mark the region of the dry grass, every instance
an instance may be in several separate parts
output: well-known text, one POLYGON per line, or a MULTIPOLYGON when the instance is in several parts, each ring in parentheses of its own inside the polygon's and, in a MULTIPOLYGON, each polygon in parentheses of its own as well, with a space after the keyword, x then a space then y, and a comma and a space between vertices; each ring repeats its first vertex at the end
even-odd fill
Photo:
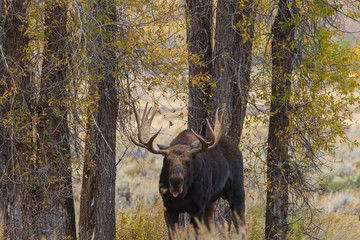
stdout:
MULTIPOLYGON (((151 206, 142 204, 144 202, 138 201, 131 209, 124 207, 117 210, 117 239, 134 239, 132 240, 141 239, 166 239, 168 235, 167 232, 166 224, 163 217, 163 207, 160 199, 158 198, 156 202, 151 206)), ((246 239, 248 234, 247 228, 244 227, 240 229, 240 233, 238 235, 233 227, 230 232, 227 225, 217 227, 209 231, 205 226, 200 224, 200 228, 196 233, 189 223, 187 224, 186 231, 184 227, 177 227, 176 233, 174 239, 182 240, 186 239, 190 240, 195 239, 200 240, 217 239, 221 240, 242 239, 246 239)))
POLYGON ((323 239, 350 240, 356 240, 360 239, 360 226, 359 215, 354 212, 345 210, 335 213, 326 213, 322 215, 321 224, 322 227, 325 231, 327 233, 322 236, 322 240, 323 239))
POLYGON ((167 233, 166 229, 166 225, 162 214, 161 214, 163 210, 160 201, 156 201, 152 206, 146 206, 141 202, 137 202, 134 207, 129 211, 124 208, 120 208, 117 212, 117 220, 116 227, 117 231, 116 238, 119 239, 134 239, 132 240, 141 239, 166 239, 167 233))

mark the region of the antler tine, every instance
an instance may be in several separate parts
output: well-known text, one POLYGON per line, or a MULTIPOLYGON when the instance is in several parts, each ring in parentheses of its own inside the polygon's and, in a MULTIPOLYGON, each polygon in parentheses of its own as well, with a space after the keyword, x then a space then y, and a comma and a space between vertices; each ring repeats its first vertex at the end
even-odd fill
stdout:
POLYGON ((154 139, 158 136, 162 128, 162 127, 156 132, 158 133, 156 133, 151 137, 146 145, 147 148, 150 152, 154 153, 163 154, 169 152, 166 150, 158 150, 154 149, 153 144, 154 139))
POLYGON ((215 139, 214 146, 217 144, 220 139, 222 134, 223 134, 225 127, 226 118, 225 117, 226 108, 226 104, 224 104, 224 108, 221 117, 220 116, 221 121, 219 121, 218 114, 219 109, 217 109, 216 114, 216 118, 213 131, 211 128, 210 130, 212 137, 216 138, 215 139))
POLYGON ((136 110, 134 101, 132 101, 133 111, 134 109, 135 118, 137 123, 138 129, 141 125, 140 124, 139 116, 137 110, 136 110))
MULTIPOLYGON (((148 103, 146 103, 142 119, 142 121, 141 119, 142 123, 146 123, 145 122, 147 119, 150 113, 152 108, 151 107, 148 109, 147 110, 148 106, 148 103)), ((150 123, 151 125, 152 119, 153 119, 156 112, 155 111, 150 119, 150 123)))
POLYGON ((211 140, 207 141, 201 136, 196 133, 191 129, 191 130, 201 143, 200 147, 191 151, 192 154, 199 152, 202 152, 214 148, 220 140, 225 128, 225 122, 226 104, 224 104, 223 111, 221 117, 220 116, 221 121, 219 121, 218 113, 219 111, 219 107, 216 111, 216 114, 214 128, 210 128, 212 127, 207 119, 207 126, 209 130, 211 136, 211 140))
POLYGON ((130 137, 131 141, 136 145, 140 147, 144 148, 155 154, 166 154, 168 150, 158 150, 154 149, 153 144, 154 139, 157 137, 161 130, 161 129, 155 134, 151 137, 149 137, 150 135, 150 129, 152 121, 153 120, 156 113, 156 111, 155 110, 149 119, 149 115, 152 109, 151 106, 148 110, 148 104, 146 104, 143 114, 140 121, 139 113, 136 111, 135 104, 136 103, 132 102, 138 129, 138 141, 136 141, 131 135, 130 137))
POLYGON ((140 142, 136 141, 130 134, 130 137, 131 141, 136 145, 140 147, 146 148, 146 147, 141 141, 141 137, 139 136, 141 125, 140 118, 139 120, 139 115, 135 107, 135 104, 133 100, 132 103, 132 104, 134 112, 137 125, 138 129, 138 138, 140 142))
POLYGON ((138 135, 139 141, 145 145, 149 141, 150 131, 151 124, 154 117, 156 113, 156 111, 155 110, 150 118, 148 118, 148 117, 151 111, 151 106, 148 110, 147 108, 147 104, 146 104, 143 115, 141 123, 141 129, 139 129, 138 135))
POLYGON ((132 142, 136 145, 143 148, 146 148, 146 146, 138 142, 130 135, 129 135, 132 142))

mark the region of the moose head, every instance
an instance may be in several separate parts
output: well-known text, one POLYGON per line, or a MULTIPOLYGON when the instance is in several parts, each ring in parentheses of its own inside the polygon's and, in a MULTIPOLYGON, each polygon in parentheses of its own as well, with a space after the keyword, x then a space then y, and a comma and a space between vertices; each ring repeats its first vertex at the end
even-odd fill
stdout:
POLYGON ((219 121, 218 114, 219 108, 216 112, 216 120, 213 129, 207 120, 207 124, 211 137, 209 141, 208 141, 191 129, 185 136, 181 135, 177 136, 171 143, 170 146, 160 145, 158 143, 158 149, 154 148, 153 143, 156 137, 160 134, 161 128, 155 134, 150 137, 150 129, 152 121, 155 115, 156 111, 149 117, 151 110, 146 105, 141 119, 133 101, 133 108, 138 128, 138 141, 134 139, 130 136, 131 140, 134 144, 147 150, 154 154, 160 154, 164 156, 164 164, 168 171, 168 178, 169 190, 173 197, 184 196, 187 194, 188 187, 192 184, 194 168, 192 159, 195 154, 207 151, 215 147, 218 143, 223 133, 225 125, 225 115, 226 109, 225 105, 219 121), (178 143, 182 141, 182 145, 178 143), (185 139, 178 139, 180 138, 187 138, 185 139))

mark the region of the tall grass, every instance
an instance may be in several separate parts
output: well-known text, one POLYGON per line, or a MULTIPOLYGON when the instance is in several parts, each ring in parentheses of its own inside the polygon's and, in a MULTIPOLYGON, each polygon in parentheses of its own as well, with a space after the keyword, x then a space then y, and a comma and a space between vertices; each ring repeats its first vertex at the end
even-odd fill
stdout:
MULTIPOLYGON (((125 207, 118 209, 117 213, 116 232, 116 239, 124 239, 140 240, 147 239, 151 240, 166 239, 168 238, 167 227, 164 218, 162 201, 159 199, 151 206, 144 205, 142 201, 138 201, 135 206, 129 209, 125 207)), ((237 234, 234 228, 228 231, 228 226, 219 226, 210 232, 205 226, 200 224, 200 228, 196 233, 189 223, 186 230, 184 227, 177 227, 175 239, 186 239, 209 240, 214 239, 218 240, 245 239, 247 238, 247 228, 240 228, 240 234, 237 234)))
POLYGON ((162 202, 159 200, 154 203, 154 206, 146 206, 140 201, 137 202, 133 208, 129 211, 123 208, 118 210, 117 214, 116 231, 116 239, 125 239, 140 240, 146 239, 150 240, 167 239, 167 230, 165 221, 163 215, 163 209, 162 202))

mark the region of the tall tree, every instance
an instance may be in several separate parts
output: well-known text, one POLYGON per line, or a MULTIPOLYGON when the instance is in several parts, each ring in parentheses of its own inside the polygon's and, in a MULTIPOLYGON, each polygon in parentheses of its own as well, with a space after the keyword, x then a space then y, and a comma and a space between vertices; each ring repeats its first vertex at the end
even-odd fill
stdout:
MULTIPOLYGON (((222 0, 217 2, 216 13, 216 26, 214 40, 213 63, 211 81, 216 87, 211 88, 210 110, 214 113, 216 109, 226 103, 227 107, 227 121, 225 130, 225 134, 231 138, 236 142, 239 143, 244 122, 248 97, 248 87, 250 83, 250 79, 252 44, 252 40, 254 33, 254 25, 253 21, 254 17, 255 6, 253 1, 224 1, 222 0)), ((216 217, 217 221, 221 220, 221 215, 230 223, 230 210, 223 201, 220 201, 216 217)))
POLYGON ((267 166, 267 193, 265 235, 265 239, 285 239, 288 229, 288 224, 287 220, 289 205, 289 180, 289 157, 288 153, 289 139, 288 129, 289 125, 290 96, 291 86, 291 75, 293 70, 295 33, 296 27, 294 20, 296 5, 296 1, 280 0, 278 3, 278 11, 271 30, 272 38, 271 46, 272 60, 272 72, 271 95, 270 117, 268 141, 267 166))
MULTIPOLYGON (((29 59, 36 53, 35 43, 39 38, 29 41, 29 36, 40 36, 42 31, 33 32, 28 23, 43 22, 39 19, 34 19, 26 1, 1 2, 2 31, 1 48, 2 61, 1 70, 3 78, 1 80, 2 107, 1 111, 2 149, 2 184, 4 204, 2 210, 5 217, 5 236, 15 239, 76 237, 74 208, 72 199, 71 168, 68 138, 65 88, 66 84, 65 57, 64 53, 66 25, 66 8, 64 2, 45 2, 46 14, 45 20, 46 30, 41 80, 41 84, 37 84, 34 70, 29 70, 32 65, 29 59)), ((33 61, 34 65, 38 66, 39 62, 33 61)))
POLYGON ((208 117, 208 111, 213 112, 226 101, 229 114, 227 114, 227 123, 226 134, 239 143, 245 117, 248 94, 248 87, 250 80, 251 60, 252 40, 254 33, 254 25, 255 5, 253 1, 218 1, 214 12, 213 1, 187 1, 187 38, 189 54, 189 113, 188 126, 206 136, 206 120, 208 117), (214 32, 213 25, 217 26, 214 32))
POLYGON ((116 168, 115 164, 116 148, 116 125, 118 104, 116 86, 115 71, 117 67, 116 56, 113 43, 115 37, 116 29, 114 23, 116 19, 116 7, 114 1, 99 0, 91 6, 93 18, 89 18, 89 26, 95 26, 95 29, 90 29, 91 46, 88 50, 90 62, 89 64, 90 88, 89 97, 94 103, 93 109, 89 109, 83 173, 83 181, 82 185, 79 228, 80 234, 80 239, 115 239, 115 186, 116 168))
POLYGON ((254 33, 254 26, 255 10, 253 1, 240 1, 236 0, 226 1, 221 0, 217 2, 216 13, 216 27, 214 41, 213 61, 212 72, 212 82, 217 86, 211 90, 210 110, 216 109, 226 102, 228 111, 227 118, 227 126, 224 133, 238 143, 239 143, 244 122, 248 97, 248 91, 250 80, 252 44, 252 40, 254 33))
POLYGON ((49 238, 62 238, 67 237, 76 238, 74 204, 72 190, 72 172, 68 123, 67 125, 68 113, 67 105, 69 98, 67 87, 69 83, 69 78, 67 68, 67 32, 66 28, 67 12, 67 1, 63 0, 57 1, 45 1, 45 39, 42 69, 41 67, 39 102, 37 109, 37 159, 34 169, 36 171, 38 180, 36 186, 37 193, 34 197, 35 221, 37 236, 49 238))
POLYGON ((206 137, 206 123, 210 92, 210 81, 212 66, 212 52, 213 20, 213 0, 187 0, 187 9, 186 13, 187 21, 187 38, 189 57, 189 84, 188 123, 188 127, 206 137))
POLYGON ((33 130, 31 122, 33 117, 30 105, 31 101, 29 61, 27 48, 29 43, 29 39, 25 32, 28 26, 26 13, 28 5, 28 1, 18 0, 13 1, 1 1, 0 6, 0 59, 0 73, 1 77, 0 88, 1 100, 0 111, 0 129, 1 133, 0 138, 0 189, 1 207, 0 211, 3 216, 5 229, 4 238, 17 239, 30 239, 32 232, 32 210, 29 204, 32 200, 33 190, 31 184, 32 165, 31 161, 32 157, 32 142, 31 138, 33 130))
MULTIPOLYGON (((188 126, 206 137, 206 119, 211 121, 213 114, 217 108, 221 108, 224 102, 227 104, 228 113, 225 134, 230 137, 236 142, 240 142, 240 139, 245 117, 248 94, 248 87, 250 80, 252 41, 254 33, 254 25, 253 21, 254 17, 255 5, 253 1, 218 1, 215 10, 213 1, 187 1, 187 36, 189 55, 189 110, 188 126), (216 26, 215 31, 213 26, 216 26)), ((218 221, 223 216, 230 222, 230 212, 223 201, 220 201, 217 216, 218 221)))

